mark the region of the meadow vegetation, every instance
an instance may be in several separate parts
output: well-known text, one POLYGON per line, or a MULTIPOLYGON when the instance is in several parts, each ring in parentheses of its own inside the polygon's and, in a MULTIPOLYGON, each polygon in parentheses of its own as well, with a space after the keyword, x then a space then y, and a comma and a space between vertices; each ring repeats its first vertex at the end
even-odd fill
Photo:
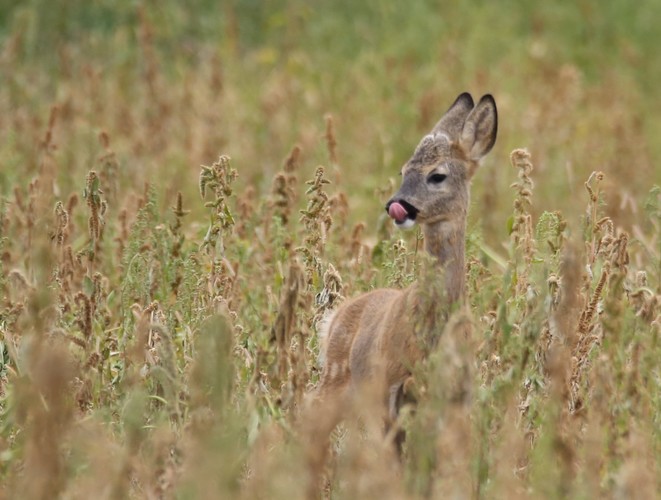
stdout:
POLYGON ((404 287, 423 272, 420 234, 397 232, 382 208, 399 181, 399 168, 459 92, 493 93, 499 106, 499 140, 473 180, 467 248, 468 311, 458 311, 444 327, 436 350, 414 372, 418 405, 400 416, 408 437, 400 465, 377 427, 352 419, 336 430, 320 494, 331 498, 528 498, 651 498, 661 494, 661 162, 658 33, 661 3, 653 1, 499 2, 241 0, 174 2, 0 1, 0 498, 302 498, 309 478, 296 415, 305 394, 319 379, 315 324, 343 300, 378 286, 404 287))

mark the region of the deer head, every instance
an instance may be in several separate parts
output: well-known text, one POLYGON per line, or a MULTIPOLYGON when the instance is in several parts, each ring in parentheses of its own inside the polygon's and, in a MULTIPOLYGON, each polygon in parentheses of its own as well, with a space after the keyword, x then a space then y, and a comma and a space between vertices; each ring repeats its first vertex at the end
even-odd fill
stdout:
POLYGON ((463 92, 427 136, 423 138, 415 150, 411 158, 401 170, 402 184, 399 190, 386 204, 386 210, 399 228, 410 228, 417 222, 423 225, 429 225, 441 222, 456 222, 465 221, 469 200, 469 184, 481 158, 489 152, 495 143, 497 132, 497 111, 494 99, 491 95, 483 95, 476 107, 470 94, 463 92))

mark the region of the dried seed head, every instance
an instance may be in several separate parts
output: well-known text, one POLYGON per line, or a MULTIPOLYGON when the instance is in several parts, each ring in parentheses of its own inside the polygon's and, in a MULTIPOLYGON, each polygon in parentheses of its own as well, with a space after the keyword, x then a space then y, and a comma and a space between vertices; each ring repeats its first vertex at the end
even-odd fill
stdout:
POLYGON ((332 115, 328 114, 325 119, 326 121, 326 128, 325 137, 328 151, 329 155, 330 165, 337 165, 337 156, 336 149, 337 143, 334 130, 334 123, 332 115))
POLYGON ((528 280, 535 251, 535 241, 533 233, 532 215, 528 212, 532 205, 532 199, 533 183, 530 175, 533 169, 533 165, 530 159, 530 153, 524 149, 515 149, 510 156, 512 166, 518 169, 518 181, 511 186, 516 190, 516 197, 514 203, 514 210, 511 236, 516 247, 522 250, 525 267, 518 275, 517 288, 517 295, 524 295, 529 285, 528 280))
POLYGON ((56 227, 55 231, 53 235, 53 239, 58 246, 62 246, 66 240, 68 224, 69 224, 69 213, 65 210, 63 205, 61 201, 58 201, 55 206, 54 213, 55 213, 56 223, 55 222, 56 227))
POLYGON ((92 240, 95 241, 99 239, 101 235, 104 223, 103 216, 108 208, 106 202, 102 197, 103 192, 100 188, 100 180, 95 170, 90 170, 86 178, 86 185, 83 195, 89 210, 88 225, 89 233, 92 240))

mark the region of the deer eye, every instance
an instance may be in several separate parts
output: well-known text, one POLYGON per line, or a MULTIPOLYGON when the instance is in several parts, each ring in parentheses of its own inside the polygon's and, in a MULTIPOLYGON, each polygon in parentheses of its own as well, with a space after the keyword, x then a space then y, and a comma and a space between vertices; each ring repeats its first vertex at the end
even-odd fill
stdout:
POLYGON ((427 180, 430 183, 435 184, 439 184, 443 182, 446 178, 446 175, 437 173, 433 173, 435 174, 430 175, 427 180))

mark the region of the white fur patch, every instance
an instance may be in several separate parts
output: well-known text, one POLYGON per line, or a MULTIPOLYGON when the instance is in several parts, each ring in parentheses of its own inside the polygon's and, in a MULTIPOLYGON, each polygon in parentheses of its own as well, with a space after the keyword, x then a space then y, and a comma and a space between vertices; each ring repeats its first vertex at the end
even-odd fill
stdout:
POLYGON ((439 133, 434 134, 434 138, 438 141, 441 141, 449 143, 450 141, 450 139, 448 135, 444 133, 439 132, 439 133))
POLYGON ((398 224, 395 220, 394 223, 397 228, 407 230, 405 229, 410 229, 415 225, 415 221, 414 219, 406 218, 404 222, 398 224))
POLYGON ((330 327, 336 312, 334 309, 326 312, 316 325, 317 335, 319 347, 319 353, 317 361, 319 367, 323 368, 326 360, 326 356, 329 340, 330 327))

